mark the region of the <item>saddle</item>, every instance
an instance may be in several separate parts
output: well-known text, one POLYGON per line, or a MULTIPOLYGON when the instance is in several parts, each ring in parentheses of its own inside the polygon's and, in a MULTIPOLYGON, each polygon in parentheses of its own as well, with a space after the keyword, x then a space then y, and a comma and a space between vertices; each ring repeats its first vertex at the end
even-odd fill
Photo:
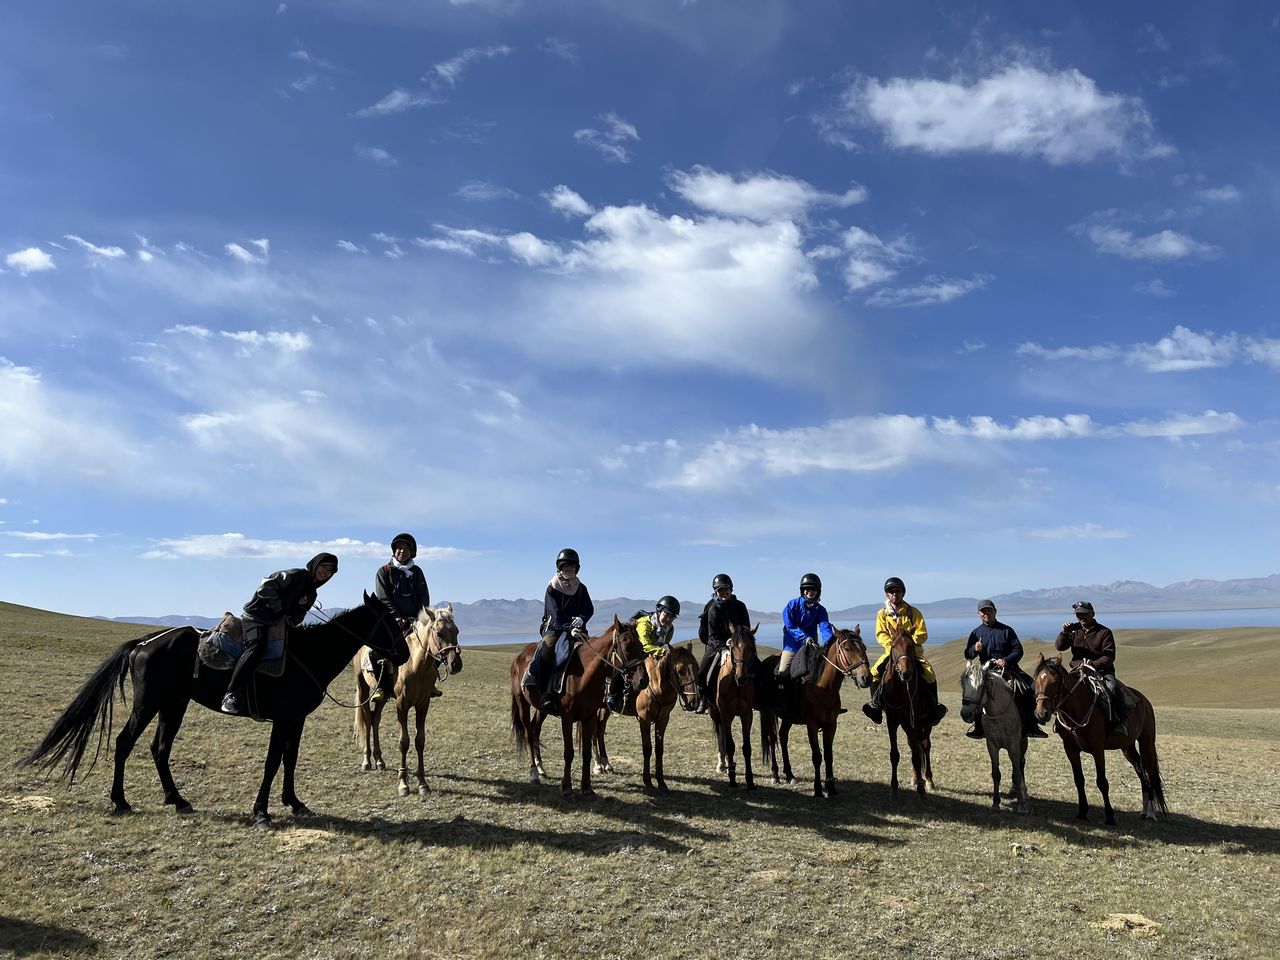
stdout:
MULTIPOLYGON (((243 626, 241 620, 227 611, 220 622, 211 630, 199 632, 198 657, 193 676, 197 674, 201 663, 215 670, 232 670, 243 652, 243 626)), ((279 677, 284 673, 288 627, 283 620, 269 627, 264 653, 254 672, 269 677, 279 677)))
MULTIPOLYGON (((1095 700, 1106 712, 1108 719, 1112 718, 1114 709, 1110 694, 1101 675, 1092 670, 1082 671, 1088 683, 1095 700)), ((1123 698, 1127 716, 1133 716, 1137 708, 1138 703, 1136 694, 1116 677, 1115 682, 1117 695, 1123 698)))

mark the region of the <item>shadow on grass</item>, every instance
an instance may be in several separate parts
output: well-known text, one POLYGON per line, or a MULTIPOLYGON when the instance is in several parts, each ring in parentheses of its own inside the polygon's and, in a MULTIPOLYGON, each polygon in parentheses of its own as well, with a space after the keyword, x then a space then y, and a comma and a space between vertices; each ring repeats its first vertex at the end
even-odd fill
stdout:
POLYGON ((74 930, 4 916, 0 916, 0 954, 18 957, 36 953, 55 954, 61 956, 90 956, 98 951, 98 942, 74 930))

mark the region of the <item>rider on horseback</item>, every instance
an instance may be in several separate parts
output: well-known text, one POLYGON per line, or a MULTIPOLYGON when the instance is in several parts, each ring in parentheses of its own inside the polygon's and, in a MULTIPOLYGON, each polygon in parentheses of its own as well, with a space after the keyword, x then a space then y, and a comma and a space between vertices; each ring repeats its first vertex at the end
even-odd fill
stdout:
MULTIPOLYGON (((1032 738, 1046 738, 1047 734, 1036 723, 1034 715, 1035 702, 1032 680, 1018 665, 1023 655, 1023 648, 1015 630, 997 619, 997 608, 989 598, 979 602, 978 611, 983 622, 970 633, 965 652, 966 660, 972 660, 976 656, 983 665, 993 660, 1002 670, 1005 681, 1012 687, 1022 720, 1026 736, 1032 738)), ((972 739, 984 739, 981 711, 976 715, 973 729, 965 734, 972 739)))
POLYGON ((287 625, 299 626, 316 601, 318 589, 337 573, 338 559, 334 554, 325 552, 315 555, 305 567, 278 571, 265 578, 243 608, 242 627, 243 650, 234 668, 220 708, 223 713, 237 715, 243 712, 242 693, 265 651, 269 633, 287 631, 287 625))
MULTIPOLYGON (((421 611, 430 606, 429 592, 423 571, 414 561, 417 553, 416 539, 410 533, 399 533, 391 540, 391 547, 393 559, 379 568, 375 580, 375 595, 393 615, 402 632, 407 635, 414 627, 421 611)), ((371 650, 369 659, 372 670, 378 681, 370 699, 374 702, 394 697, 397 672, 400 664, 371 650)), ((439 696, 440 692, 436 689, 431 696, 439 696)))
POLYGON ((594 613, 594 608, 586 586, 579 580, 580 559, 576 550, 566 547, 556 557, 556 573, 548 584, 544 599, 544 614, 541 629, 541 645, 530 663, 522 682, 530 691, 532 701, 539 703, 543 712, 554 713, 558 710, 559 697, 549 688, 555 663, 555 651, 558 640, 566 634, 576 640, 587 640, 586 624, 594 613))
POLYGON ((1122 735, 1126 732, 1127 709, 1114 669, 1116 650, 1114 635, 1111 630, 1097 622, 1091 602, 1082 600, 1072 604, 1078 623, 1065 623, 1055 642, 1055 648, 1060 651, 1070 650, 1072 655, 1070 667, 1073 671, 1087 663, 1101 680, 1109 700, 1111 722, 1109 735, 1122 735))
POLYGON ((788 602, 783 611, 783 650, 774 674, 783 679, 789 677, 791 664, 798 651, 808 642, 825 644, 832 638, 833 632, 826 609, 819 601, 822 589, 821 579, 814 573, 807 573, 800 579, 800 596, 788 602))
POLYGON ((728 574, 721 573, 712 578, 713 597, 707 602, 699 619, 699 639, 705 646, 705 652, 699 668, 699 687, 701 695, 697 709, 697 713, 707 713, 711 698, 711 675, 718 658, 726 649, 730 639, 730 627, 734 626, 750 630, 750 618, 747 606, 733 594, 733 583, 728 574))
MULTIPOLYGON (((679 599, 667 594, 657 601, 655 611, 639 615, 634 620, 636 631, 645 655, 659 660, 668 652, 674 631, 674 622, 681 611, 679 599)), ((612 713, 621 713, 625 706, 628 683, 625 673, 615 672, 610 679, 606 706, 612 713)), ((642 662, 636 668, 631 684, 637 693, 648 685, 648 671, 642 662)))
POLYGON ((880 680, 882 669, 889 658, 893 642, 889 627, 892 622, 911 640, 910 654, 920 664, 925 716, 932 715, 932 724, 936 726, 946 714, 948 708, 938 701, 936 676, 922 649, 927 639, 927 630, 922 613, 904 600, 905 584, 899 577, 890 577, 884 582, 885 606, 877 612, 876 637, 886 651, 871 668, 873 683, 870 699, 862 708, 867 717, 877 724, 882 723, 882 708, 881 699, 883 685, 880 680))

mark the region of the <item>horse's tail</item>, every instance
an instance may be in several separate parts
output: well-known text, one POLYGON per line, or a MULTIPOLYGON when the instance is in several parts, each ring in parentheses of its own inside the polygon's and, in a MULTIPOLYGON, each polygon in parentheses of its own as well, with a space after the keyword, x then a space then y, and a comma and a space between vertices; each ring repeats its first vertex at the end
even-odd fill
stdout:
POLYGON ((1140 751, 1143 763, 1147 771, 1153 798, 1162 815, 1168 816, 1169 812, 1163 792, 1163 787, 1156 744, 1154 716, 1154 710, 1148 705, 1151 716, 1150 725, 1150 736, 1146 743, 1141 744, 1140 751))
POLYGON ((524 721, 524 709, 519 696, 513 693, 511 699, 511 731, 516 748, 519 753, 527 753, 529 748, 527 734, 524 721))
POLYGON ((139 644, 166 631, 159 631, 123 644, 104 660, 63 711, 39 745, 16 764, 20 767, 35 765, 46 771, 61 763, 64 769, 59 779, 69 779, 73 782, 95 728, 98 732, 95 754, 90 766, 91 771, 111 733, 115 686, 119 686, 121 701, 125 703, 124 684, 128 675, 131 654, 139 644))

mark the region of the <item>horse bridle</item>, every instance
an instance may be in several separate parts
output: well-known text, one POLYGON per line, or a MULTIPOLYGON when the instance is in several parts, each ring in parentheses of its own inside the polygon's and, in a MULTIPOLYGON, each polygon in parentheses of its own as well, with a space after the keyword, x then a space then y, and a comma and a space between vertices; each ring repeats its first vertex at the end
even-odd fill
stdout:
MULTIPOLYGON (((850 663, 845 667, 834 661, 823 652, 823 659, 829 663, 847 679, 853 679, 854 672, 862 666, 869 665, 869 658, 865 657, 861 660, 850 663)), ((835 644, 839 654, 843 654, 851 660, 853 653, 845 651, 844 646, 846 642, 852 645, 852 639, 837 638, 835 644)))
MULTIPOLYGON (((1087 726, 1097 705, 1096 697, 1091 703, 1088 711, 1082 721, 1075 721, 1061 706, 1072 693, 1086 680, 1083 672, 1079 672, 1075 683, 1055 700, 1046 694, 1037 694, 1035 701, 1037 706, 1043 701, 1049 702, 1055 715, 1063 725, 1072 730, 1080 730, 1087 726)), ((1054 674, 1065 686, 1066 677, 1071 674, 1055 661, 1046 660, 1044 665, 1040 668, 1054 674)))
MULTIPOLYGON (((980 696, 974 697, 966 697, 962 692, 961 706, 972 706, 980 709, 983 700, 988 699, 985 686, 990 678, 992 668, 1001 670, 1003 676, 1003 668, 999 668, 990 661, 986 663, 980 663, 982 675, 982 682, 975 687, 980 696)), ((1016 709, 1016 704, 1011 702, 1011 706, 1007 709, 1016 709)), ((964 675, 968 676, 968 669, 964 675)))
POLYGON ((759 657, 753 657, 749 659, 745 657, 740 658, 735 655, 734 649, 737 639, 736 634, 734 638, 728 645, 728 650, 730 662, 731 672, 736 675, 736 670, 738 663, 746 664, 746 679, 750 680, 754 679, 755 673, 755 664, 759 657))

